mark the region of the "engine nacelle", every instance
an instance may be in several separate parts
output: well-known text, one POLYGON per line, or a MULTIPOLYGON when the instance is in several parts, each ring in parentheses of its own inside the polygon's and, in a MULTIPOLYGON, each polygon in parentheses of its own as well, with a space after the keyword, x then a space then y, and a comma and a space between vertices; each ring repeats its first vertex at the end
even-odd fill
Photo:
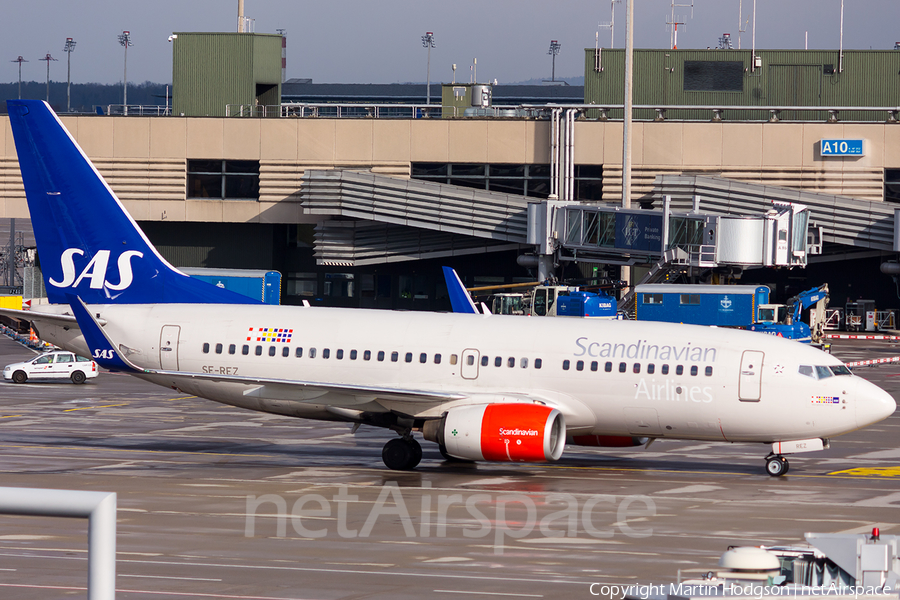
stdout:
POLYGON ((647 443, 650 439, 645 437, 623 436, 597 435, 579 435, 570 437, 570 443, 581 446, 606 447, 630 447, 641 446, 647 443))
POLYGON ((509 403, 495 403, 451 408, 440 420, 426 422, 423 432, 426 439, 440 443, 449 455, 462 459, 507 462, 530 462, 553 461, 559 459, 565 447, 566 435, 565 420, 560 410, 537 404, 509 403))

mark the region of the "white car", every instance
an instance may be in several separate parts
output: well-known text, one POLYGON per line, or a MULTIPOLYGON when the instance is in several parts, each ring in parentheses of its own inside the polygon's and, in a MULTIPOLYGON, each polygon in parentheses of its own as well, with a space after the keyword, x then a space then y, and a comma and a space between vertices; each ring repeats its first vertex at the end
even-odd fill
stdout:
POLYGON ((99 373, 98 365, 91 359, 76 355, 67 351, 53 351, 41 355, 29 361, 11 364, 4 367, 3 378, 18 383, 23 383, 30 379, 59 379, 68 378, 74 383, 79 384, 84 383, 87 378, 97 377, 99 373))

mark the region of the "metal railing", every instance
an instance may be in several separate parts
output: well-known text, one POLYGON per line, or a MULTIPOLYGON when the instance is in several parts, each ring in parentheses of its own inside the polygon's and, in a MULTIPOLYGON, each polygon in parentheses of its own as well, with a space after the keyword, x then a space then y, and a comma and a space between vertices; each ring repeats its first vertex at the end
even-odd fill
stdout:
MULTIPOLYGON (((610 113, 623 110, 624 104, 527 104, 468 109, 430 104, 378 103, 284 103, 276 105, 226 104, 226 117, 290 117, 313 118, 401 118, 482 117, 500 117, 534 119, 550 119, 554 108, 576 109, 589 120, 613 120, 610 113)), ((774 122, 786 120, 785 113, 794 114, 796 122, 821 122, 823 118, 813 118, 813 115, 826 116, 824 122, 839 122, 842 117, 881 113, 885 115, 884 122, 897 123, 900 119, 900 106, 888 107, 858 106, 786 106, 720 105, 634 105, 634 111, 651 111, 656 118, 638 120, 666 121, 670 112, 691 112, 678 121, 724 121, 729 114, 737 113, 742 116, 734 121, 754 120, 774 122)), ((859 118, 873 122, 882 122, 877 120, 859 118)))
POLYGON ((88 600, 115 600, 116 563, 116 529, 117 493, 47 489, 2 487, 0 491, 0 514, 14 515, 88 518, 88 600))
POLYGON ((171 116, 171 106, 159 105, 132 105, 112 104, 106 106, 106 115, 112 115, 135 116, 171 116))

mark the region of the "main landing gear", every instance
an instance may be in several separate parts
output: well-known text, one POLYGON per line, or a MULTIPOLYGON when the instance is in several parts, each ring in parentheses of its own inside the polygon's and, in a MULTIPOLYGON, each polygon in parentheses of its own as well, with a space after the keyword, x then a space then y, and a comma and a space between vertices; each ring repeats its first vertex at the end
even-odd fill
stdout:
POLYGON ((399 438, 392 439, 385 444, 382 453, 383 462, 389 468, 393 470, 410 470, 416 467, 419 463, 422 457, 422 449, 419 443, 410 435, 399 438))
POLYGON ((776 477, 785 475, 789 470, 789 462, 784 456, 771 454, 766 457, 766 472, 771 476, 776 477))

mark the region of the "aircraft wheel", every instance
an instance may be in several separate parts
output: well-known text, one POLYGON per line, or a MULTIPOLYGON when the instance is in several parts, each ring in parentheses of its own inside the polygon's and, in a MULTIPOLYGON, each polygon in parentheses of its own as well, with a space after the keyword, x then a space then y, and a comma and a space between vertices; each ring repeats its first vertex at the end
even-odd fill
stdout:
POLYGON ((788 472, 789 466, 787 459, 782 456, 773 456, 766 459, 766 470, 769 475, 775 477, 782 476, 788 472))
POLYGON ((412 455, 411 460, 407 467, 408 469, 412 469, 416 467, 420 462, 423 454, 422 448, 418 441, 413 438, 409 438, 406 442, 410 447, 412 451, 412 455))
POLYGON ((86 377, 84 373, 80 371, 75 371, 70 375, 71 381, 75 384, 82 384, 86 381, 86 377))
POLYGON ((12 379, 15 383, 20 384, 27 382, 27 376, 25 372, 21 371, 17 371, 13 374, 12 379))
MULTIPOLYGON (((402 438, 396 438, 387 442, 384 447, 382 453, 383 462, 389 468, 393 470, 411 470, 418 462, 416 459, 415 447, 402 438)), ((416 446, 419 446, 419 452, 421 452, 421 448, 416 441, 416 446)))

